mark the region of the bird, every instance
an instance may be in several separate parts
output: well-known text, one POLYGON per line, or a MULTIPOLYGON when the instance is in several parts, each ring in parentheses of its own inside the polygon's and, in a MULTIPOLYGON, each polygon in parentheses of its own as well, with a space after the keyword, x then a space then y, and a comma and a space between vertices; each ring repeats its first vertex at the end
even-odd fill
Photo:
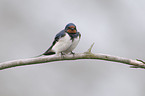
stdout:
POLYGON ((75 24, 71 23, 70 23, 66 25, 64 29, 57 34, 56 35, 52 44, 48 49, 49 50, 45 51, 42 55, 39 56, 46 55, 51 55, 55 54, 57 55, 62 54, 60 55, 70 54, 68 53, 73 54, 74 54, 76 53, 72 52, 76 47, 78 44, 80 40, 81 36, 80 32, 78 32, 75 24))

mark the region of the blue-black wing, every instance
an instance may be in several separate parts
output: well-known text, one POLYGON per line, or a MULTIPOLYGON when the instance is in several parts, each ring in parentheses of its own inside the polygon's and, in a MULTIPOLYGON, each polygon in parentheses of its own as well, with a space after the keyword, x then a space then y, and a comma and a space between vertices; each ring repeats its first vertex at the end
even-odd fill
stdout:
POLYGON ((65 36, 66 35, 65 30, 60 31, 55 37, 55 40, 53 40, 57 42, 60 38, 65 36))
POLYGON ((56 35, 54 40, 52 44, 48 50, 44 53, 42 54, 45 55, 51 55, 56 53, 51 50, 52 48, 56 43, 57 42, 58 42, 60 38, 65 36, 66 35, 65 30, 60 31, 57 35, 56 35))

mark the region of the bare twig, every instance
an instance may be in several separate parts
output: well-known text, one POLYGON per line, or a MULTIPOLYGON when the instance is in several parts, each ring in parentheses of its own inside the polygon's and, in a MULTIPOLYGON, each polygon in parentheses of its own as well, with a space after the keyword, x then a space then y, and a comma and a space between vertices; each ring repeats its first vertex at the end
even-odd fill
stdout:
POLYGON ((138 59, 136 59, 136 60, 141 62, 145 64, 145 61, 138 59))
POLYGON ((81 53, 77 53, 73 55, 65 55, 62 59, 61 56, 53 55, 39 57, 33 58, 24 59, 9 61, 0 63, 0 70, 1 70, 13 67, 20 66, 35 64, 41 63, 52 62, 57 61, 70 60, 85 59, 95 59, 110 61, 115 62, 119 62, 124 64, 133 65, 130 67, 135 68, 144 68, 145 70, 145 66, 144 62, 138 60, 134 60, 121 57, 115 56, 104 54, 95 54, 91 53, 91 50, 94 44, 92 44, 90 48, 89 48, 87 52, 81 53))

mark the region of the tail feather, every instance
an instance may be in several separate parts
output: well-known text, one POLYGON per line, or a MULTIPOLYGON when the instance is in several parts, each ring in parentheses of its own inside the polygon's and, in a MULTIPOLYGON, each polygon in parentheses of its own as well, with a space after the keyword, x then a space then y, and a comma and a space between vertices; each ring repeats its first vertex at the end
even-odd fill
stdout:
POLYGON ((39 57, 45 55, 51 55, 55 54, 55 52, 51 50, 53 46, 53 44, 46 52, 40 55, 34 57, 32 58, 39 57))
POLYGON ((52 55, 56 53, 50 49, 49 49, 44 53, 42 54, 45 55, 52 55))
POLYGON ((34 57, 30 57, 32 58, 41 57, 39 56, 48 55, 52 55, 56 53, 50 50, 47 50, 46 52, 40 55, 34 57))
POLYGON ((52 55, 56 53, 54 52, 48 51, 50 52, 46 52, 42 55, 52 55))

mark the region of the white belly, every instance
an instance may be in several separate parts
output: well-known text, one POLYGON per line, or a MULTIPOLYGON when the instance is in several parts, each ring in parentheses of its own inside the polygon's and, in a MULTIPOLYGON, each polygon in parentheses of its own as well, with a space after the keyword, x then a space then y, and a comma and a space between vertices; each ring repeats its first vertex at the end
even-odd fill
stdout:
POLYGON ((76 39, 75 37, 72 43, 68 49, 63 52, 68 53, 74 50, 78 44, 80 39, 79 40, 79 35, 76 39))
POLYGON ((60 54, 58 53, 63 52, 69 48, 72 44, 72 40, 69 39, 71 39, 69 35, 67 33, 64 37, 60 38, 58 42, 55 42, 57 43, 53 46, 52 50, 55 52, 57 53, 55 54, 60 54))

